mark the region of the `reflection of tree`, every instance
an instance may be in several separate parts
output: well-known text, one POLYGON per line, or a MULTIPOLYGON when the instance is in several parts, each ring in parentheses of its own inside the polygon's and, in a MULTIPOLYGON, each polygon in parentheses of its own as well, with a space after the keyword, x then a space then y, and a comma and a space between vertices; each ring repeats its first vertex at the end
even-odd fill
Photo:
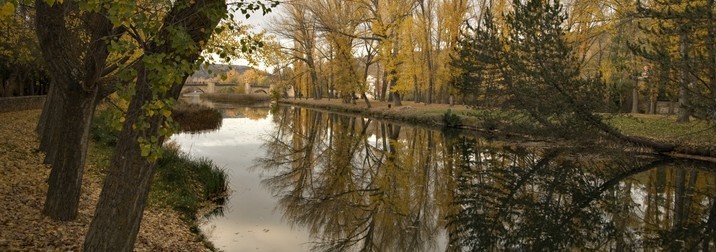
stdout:
POLYGON ((268 156, 259 162, 262 167, 274 171, 275 175, 265 181, 280 197, 280 206, 286 218, 295 224, 307 227, 316 239, 315 250, 340 251, 354 249, 365 251, 419 251, 433 249, 439 226, 435 211, 433 191, 448 189, 436 187, 433 173, 438 170, 436 164, 428 154, 436 149, 435 133, 420 131, 405 132, 400 126, 382 123, 375 123, 368 119, 331 115, 319 112, 294 109, 284 109, 276 131, 266 143, 268 156))
MULTIPOLYGON (((645 230, 651 224, 648 218, 653 218, 653 209, 647 211, 645 217, 638 202, 643 195, 639 192, 640 182, 633 179, 636 175, 670 164, 671 160, 658 160, 646 163, 638 160, 625 161, 614 158, 582 159, 561 151, 550 151, 540 156, 523 155, 516 151, 506 150, 500 159, 487 158, 475 151, 474 144, 466 143, 460 148, 473 153, 475 157, 461 163, 455 203, 460 211, 449 217, 450 242, 452 249, 474 251, 510 249, 543 250, 567 250, 577 248, 626 251, 648 248, 670 248, 675 250, 692 249, 701 242, 709 248, 706 241, 714 238, 709 232, 706 221, 696 222, 701 224, 683 227, 676 231, 672 228, 645 230), (505 160, 510 160, 506 167, 495 163, 505 160), (661 244, 650 242, 655 237, 661 244)), ((696 202, 692 196, 684 200, 692 203, 678 202, 679 194, 675 196, 679 205, 703 221, 710 213, 703 207, 713 207, 713 193, 708 200, 702 192, 698 198, 703 204, 688 205, 696 202)), ((696 169, 677 168, 675 173, 690 173, 694 175, 686 184, 694 185, 696 169)), ((666 210, 678 216, 679 207, 666 210)), ((646 198, 652 197, 650 192, 646 198)))
POLYGON ((646 181, 642 190, 646 193, 643 209, 644 213, 643 221, 639 222, 646 238, 642 242, 648 247, 657 247, 675 251, 694 250, 700 246, 704 251, 713 250, 713 245, 707 244, 714 240, 713 227, 716 218, 714 206, 714 189, 715 183, 713 175, 699 170, 699 165, 678 163, 674 165, 678 169, 669 169, 665 167, 651 170, 644 174, 641 179, 646 181))
POLYGON ((260 120, 267 117, 269 113, 269 107, 223 107, 219 106, 219 110, 222 114, 224 118, 247 118, 253 120, 260 120))
POLYGON ((435 251, 440 234, 446 234, 449 241, 447 251, 515 249, 520 250, 567 250, 575 248, 602 250, 637 250, 645 248, 691 249, 700 244, 712 249, 716 214, 713 209, 715 176, 668 160, 628 157, 615 153, 599 154, 594 150, 583 151, 564 148, 548 150, 530 149, 378 122, 363 118, 349 117, 302 109, 281 107, 274 116, 275 130, 265 144, 268 156, 257 163, 271 175, 264 182, 280 199, 280 208, 286 219, 295 225, 308 228, 315 242, 314 249, 324 251, 435 251))

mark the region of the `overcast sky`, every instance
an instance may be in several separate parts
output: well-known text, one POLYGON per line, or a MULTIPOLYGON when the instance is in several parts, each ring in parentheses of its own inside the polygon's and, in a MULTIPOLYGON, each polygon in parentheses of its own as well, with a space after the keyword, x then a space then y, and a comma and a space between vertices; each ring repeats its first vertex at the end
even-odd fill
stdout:
MULTIPOLYGON (((280 14, 280 7, 278 7, 273 9, 273 11, 264 16, 261 12, 257 12, 252 14, 248 20, 240 13, 235 13, 235 18, 245 24, 248 24, 254 27, 254 32, 259 32, 265 30, 269 27, 269 22, 275 19, 277 19, 280 14)), ((243 60, 236 60, 231 64, 249 65, 247 61, 243 60)), ((272 68, 268 68, 264 66, 253 66, 260 69, 265 70, 270 72, 272 68)))

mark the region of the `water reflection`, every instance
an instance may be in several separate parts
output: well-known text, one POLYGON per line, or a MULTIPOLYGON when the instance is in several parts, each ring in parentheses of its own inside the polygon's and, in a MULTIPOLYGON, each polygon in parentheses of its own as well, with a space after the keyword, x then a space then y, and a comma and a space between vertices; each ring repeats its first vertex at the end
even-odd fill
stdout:
POLYGON ((201 99, 199 95, 195 94, 190 95, 185 95, 180 98, 181 101, 191 104, 197 104, 209 107, 214 108, 220 112, 223 118, 248 118, 252 120, 260 120, 266 118, 269 114, 269 109, 270 103, 263 102, 250 105, 242 104, 222 103, 209 101, 201 99))
POLYGON ((523 144, 488 140, 403 126, 356 117, 350 117, 301 109, 280 107, 273 118, 276 126, 264 145, 268 156, 257 161, 259 167, 272 175, 263 182, 279 199, 279 208, 286 220, 297 226, 307 228, 313 238, 313 248, 322 251, 470 251, 497 250, 565 250, 578 248, 602 250, 670 249, 674 250, 713 249, 716 214, 714 199, 716 179, 712 164, 698 163, 629 154, 613 150, 597 151, 592 148, 534 148, 523 144))

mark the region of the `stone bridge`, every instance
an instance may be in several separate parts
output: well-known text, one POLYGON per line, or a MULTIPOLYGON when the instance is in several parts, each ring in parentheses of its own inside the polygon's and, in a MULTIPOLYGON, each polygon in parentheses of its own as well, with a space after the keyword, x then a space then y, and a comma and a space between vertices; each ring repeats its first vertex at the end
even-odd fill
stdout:
MULTIPOLYGON (((219 89, 223 87, 236 87, 240 84, 236 83, 208 82, 188 82, 184 84, 181 92, 182 94, 191 93, 215 93, 219 89)), ((268 94, 270 90, 271 86, 269 85, 265 85, 251 84, 247 83, 244 85, 246 94, 254 94, 259 93, 268 94)))

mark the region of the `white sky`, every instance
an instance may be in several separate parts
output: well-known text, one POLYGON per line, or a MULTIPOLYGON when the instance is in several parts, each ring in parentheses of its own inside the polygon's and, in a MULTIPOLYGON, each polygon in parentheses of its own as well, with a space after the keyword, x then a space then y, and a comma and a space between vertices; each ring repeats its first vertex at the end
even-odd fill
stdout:
MULTIPOLYGON (((257 32, 264 31, 268 27, 271 20, 276 19, 280 12, 279 7, 273 9, 273 11, 264 16, 261 12, 257 12, 252 14, 249 19, 246 19, 241 13, 237 13, 235 18, 245 24, 248 24, 254 27, 254 31, 257 32)), ((232 64, 245 65, 249 65, 248 61, 241 59, 239 59, 232 62, 232 64)), ((257 66, 252 66, 265 71, 272 72, 272 67, 268 67, 261 65, 257 66)))

